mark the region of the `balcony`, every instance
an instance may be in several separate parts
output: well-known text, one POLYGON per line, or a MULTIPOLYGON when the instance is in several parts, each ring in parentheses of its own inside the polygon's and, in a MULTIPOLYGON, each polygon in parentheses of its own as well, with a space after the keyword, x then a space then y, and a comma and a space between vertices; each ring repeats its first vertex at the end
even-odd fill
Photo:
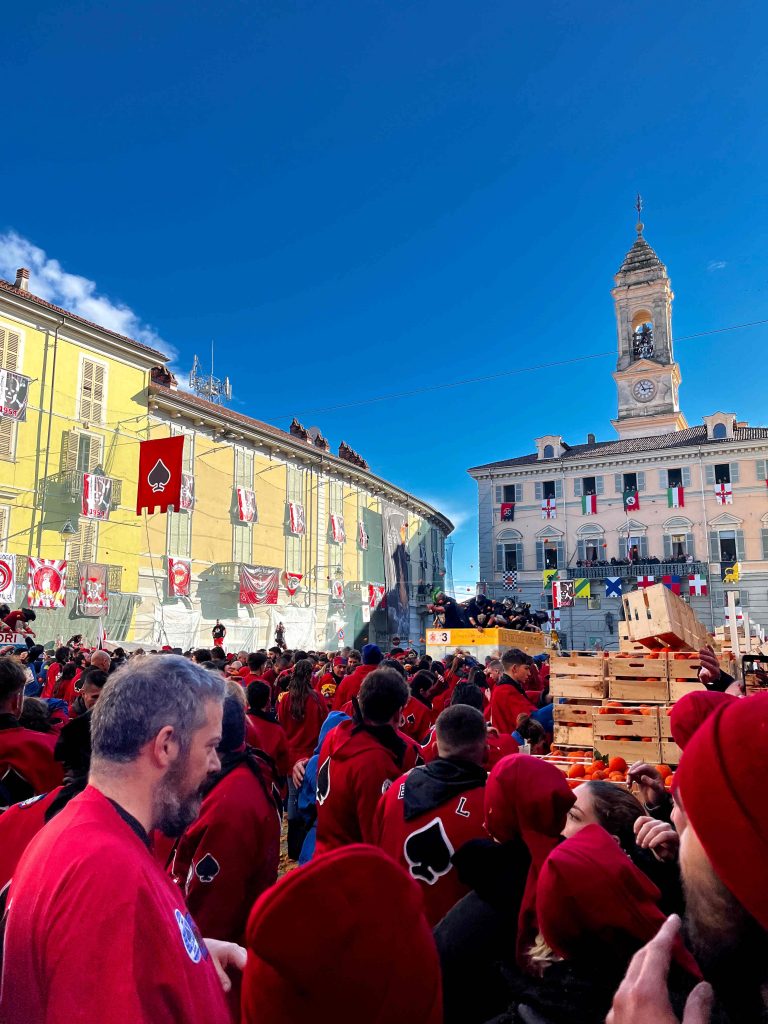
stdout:
MULTIPOLYGON (((123 565, 107 564, 108 590, 114 593, 120 593, 122 588, 122 574, 124 569, 123 565)), ((80 565, 91 564, 105 565, 95 560, 89 563, 82 562, 68 563, 68 569, 67 590, 77 590, 80 569, 80 565)), ((28 573, 28 557, 24 555, 16 555, 16 579, 19 584, 26 581, 28 573)))
MULTIPOLYGON (((73 471, 61 472, 44 478, 38 485, 37 504, 41 505, 45 502, 57 500, 66 503, 80 504, 82 498, 83 478, 83 471, 73 471)), ((122 500, 122 478, 112 478, 112 490, 111 507, 114 508, 120 505, 122 500)))
MULTIPOLYGON (((566 579, 603 579, 609 577, 633 578, 642 575, 652 575, 658 579, 666 575, 675 575, 680 576, 696 574, 707 576, 709 569, 708 563, 695 561, 691 563, 669 562, 643 562, 635 564, 627 564, 600 566, 578 567, 568 566, 564 571, 566 579)), ((562 576, 564 570, 559 570, 562 576)))

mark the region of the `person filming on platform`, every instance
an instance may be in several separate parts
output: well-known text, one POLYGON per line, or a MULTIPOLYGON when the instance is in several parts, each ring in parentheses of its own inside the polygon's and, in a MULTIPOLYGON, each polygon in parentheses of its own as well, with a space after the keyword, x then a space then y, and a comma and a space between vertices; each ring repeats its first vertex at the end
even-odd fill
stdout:
POLYGON ((225 627, 218 618, 211 632, 212 632, 213 643, 215 647, 224 648, 224 641, 227 631, 225 627))

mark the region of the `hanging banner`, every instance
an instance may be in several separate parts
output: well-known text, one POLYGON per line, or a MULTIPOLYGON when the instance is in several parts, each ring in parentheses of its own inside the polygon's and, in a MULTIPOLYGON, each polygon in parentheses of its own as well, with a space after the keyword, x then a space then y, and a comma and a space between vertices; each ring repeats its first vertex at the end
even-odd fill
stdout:
POLYGON ((174 597, 189 597, 191 585, 191 563, 187 560, 169 557, 167 561, 168 578, 167 579, 167 587, 169 596, 174 597))
POLYGON ((15 554, 0 554, 0 602, 11 604, 15 604, 16 578, 16 558, 15 554))
POLYGON ((239 604, 244 605, 273 605, 277 604, 279 582, 279 569, 270 567, 248 565, 242 564, 240 570, 239 604))
POLYGON ((94 563, 78 563, 78 614, 85 617, 100 617, 108 614, 108 569, 106 565, 94 563))
POLYGON ((26 416, 29 388, 32 379, 8 370, 0 370, 0 415, 22 422, 26 420, 26 416))
POLYGON ((86 518, 104 521, 108 520, 111 507, 113 482, 111 478, 100 474, 83 473, 81 515, 86 518))
POLYGON ((290 531, 294 534, 301 535, 305 534, 306 530, 305 514, 303 505, 295 502, 289 502, 290 531))
POLYGON ((247 488, 237 487, 237 500, 239 521, 247 523, 254 523, 257 519, 256 499, 255 492, 251 489, 247 488))
POLYGON ((66 590, 67 560, 54 560, 29 557, 28 562, 28 586, 27 603, 30 608, 63 608, 66 604, 66 590))
POLYGON ((409 602, 410 580, 410 557, 407 550, 408 536, 408 515, 396 506, 382 502, 384 567, 384 582, 386 586, 386 603, 378 606, 387 608, 387 628, 390 635, 408 636, 410 632, 410 606, 409 602))
POLYGON ((343 515, 336 513, 332 513, 330 517, 331 522, 332 534, 334 542, 339 543, 344 543, 346 539, 343 515))
POLYGON ((368 584, 368 602, 370 610, 374 611, 381 607, 386 609, 386 589, 385 585, 379 584, 368 584))
POLYGON ((339 601, 344 601, 344 590, 343 581, 339 580, 333 580, 331 583, 331 594, 333 599, 339 601))
POLYGON ((304 574, 292 573, 284 570, 283 577, 286 589, 292 598, 295 595, 299 589, 304 574))
POLYGON ((143 508, 152 513, 158 508, 161 513, 167 513, 169 505, 178 510, 180 506, 184 436, 180 435, 149 440, 140 442, 137 499, 137 516, 143 508))
POLYGON ((364 551, 368 550, 369 542, 369 536, 366 530, 364 522, 361 519, 358 524, 358 540, 360 549, 364 551))
POLYGON ((190 473, 182 473, 182 479, 180 501, 180 510, 184 510, 189 511, 193 510, 195 502, 195 488, 194 475, 190 473))

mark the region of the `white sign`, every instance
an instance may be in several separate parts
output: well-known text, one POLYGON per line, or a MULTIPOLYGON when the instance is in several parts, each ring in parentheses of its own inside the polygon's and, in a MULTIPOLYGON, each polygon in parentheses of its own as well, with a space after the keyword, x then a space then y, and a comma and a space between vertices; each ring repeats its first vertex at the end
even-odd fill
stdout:
POLYGON ((427 637, 426 641, 428 645, 437 646, 451 643, 450 635, 450 631, 442 630, 433 630, 427 632, 427 637))
POLYGON ((0 633, 0 646, 15 644, 25 645, 25 639, 23 635, 8 631, 0 633))

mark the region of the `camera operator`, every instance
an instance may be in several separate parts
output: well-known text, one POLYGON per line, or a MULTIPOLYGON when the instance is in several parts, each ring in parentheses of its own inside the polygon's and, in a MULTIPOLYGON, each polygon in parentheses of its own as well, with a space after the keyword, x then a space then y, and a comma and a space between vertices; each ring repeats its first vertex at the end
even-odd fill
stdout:
POLYGON ((436 595, 434 603, 427 606, 427 610, 435 616, 433 625, 437 628, 455 629, 464 627, 465 623, 459 604, 443 592, 436 595))

